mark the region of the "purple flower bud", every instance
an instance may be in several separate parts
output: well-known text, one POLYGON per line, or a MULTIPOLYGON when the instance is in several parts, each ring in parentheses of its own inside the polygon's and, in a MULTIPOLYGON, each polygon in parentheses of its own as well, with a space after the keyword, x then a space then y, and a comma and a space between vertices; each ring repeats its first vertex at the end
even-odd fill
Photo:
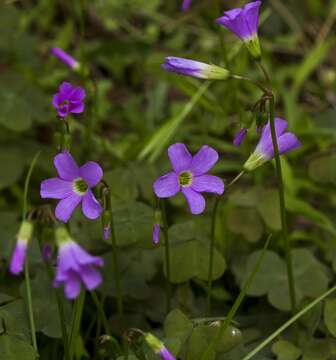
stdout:
POLYGON ((84 100, 86 93, 84 89, 80 87, 75 87, 71 84, 67 82, 63 82, 59 87, 59 92, 53 96, 52 103, 58 113, 59 117, 63 119, 71 113, 76 114, 83 113, 85 105, 84 104, 84 100))
POLYGON ((245 137, 247 133, 247 129, 245 128, 241 128, 236 135, 233 141, 233 144, 238 147, 240 146, 245 137))
POLYGON ((68 54, 60 48, 58 47, 53 47, 51 50, 51 54, 58 58, 60 60, 66 65, 72 69, 74 70, 78 70, 80 67, 80 63, 76 60, 70 55, 68 54))
POLYGON ((23 221, 22 223, 17 237, 17 241, 12 255, 9 269, 11 273, 16 275, 20 274, 23 270, 28 244, 31 238, 33 230, 33 224, 28 221, 23 221))
POLYGON ((104 226, 103 229, 103 238, 106 242, 107 241, 110 239, 111 232, 111 228, 110 224, 108 224, 104 226))
MULTIPOLYGON (((270 160, 274 157, 274 151, 270 125, 269 121, 265 127, 264 127, 259 141, 255 150, 244 164, 244 168, 249 171, 253 170, 262 165, 266 162, 270 160)), ((276 117, 275 122, 275 128, 277 141, 280 155, 295 150, 301 146, 300 142, 294 134, 290 132, 286 132, 288 125, 287 121, 276 117)))
POLYGON ((224 26, 238 37, 243 41, 253 57, 259 59, 261 55, 260 46, 257 31, 258 33, 259 18, 259 10, 261 5, 261 1, 257 1, 246 4, 244 7, 234 9, 224 12, 223 16, 217 19, 216 22, 224 26))
POLYGON ((166 57, 165 62, 162 66, 163 69, 170 72, 174 72, 178 74, 189 76, 197 78, 213 80, 226 80, 229 76, 229 71, 221 67, 215 65, 211 65, 201 62, 183 58, 175 57, 166 57))
POLYGON ((48 244, 44 244, 42 248, 41 254, 42 252, 42 257, 45 262, 49 262, 52 256, 52 247, 48 244))
POLYGON ((160 224, 157 224, 157 223, 153 225, 153 232, 152 241, 154 245, 157 245, 159 243, 160 235, 160 224))
POLYGON ((162 358, 160 359, 167 360, 176 360, 174 356, 171 354, 165 346, 163 346, 158 355, 162 358))
POLYGON ((184 0, 182 4, 182 11, 188 11, 190 7, 191 3, 192 0, 184 0))
POLYGON ((96 267, 103 267, 103 259, 99 257, 90 255, 84 249, 71 239, 65 227, 60 227, 56 229, 56 240, 59 247, 56 276, 55 275, 54 286, 57 287, 64 283, 65 296, 69 299, 74 299, 79 295, 81 288, 82 282, 88 290, 93 290, 99 286, 102 281, 102 277, 96 267))

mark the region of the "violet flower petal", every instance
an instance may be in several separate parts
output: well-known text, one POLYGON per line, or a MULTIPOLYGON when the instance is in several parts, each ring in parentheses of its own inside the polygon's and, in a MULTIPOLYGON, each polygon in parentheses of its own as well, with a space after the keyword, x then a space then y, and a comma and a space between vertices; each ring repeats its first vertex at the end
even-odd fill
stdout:
POLYGON ((153 244, 156 245, 159 243, 160 237, 160 224, 155 224, 153 225, 152 240, 153 244))
POLYGON ((81 283, 79 274, 73 271, 69 271, 68 277, 65 283, 64 289, 66 297, 71 300, 76 298, 79 294, 81 289, 81 283))
MULTIPOLYGON (((73 241, 70 246, 71 253, 72 259, 74 259, 75 259, 76 264, 77 263, 81 265, 80 266, 90 265, 94 265, 100 267, 102 267, 104 263, 103 259, 97 256, 93 256, 86 251, 79 245, 75 242, 73 241)), ((74 260, 73 260, 72 260, 72 264, 74 261, 74 260)))
POLYGON ((74 193, 70 195, 70 196, 59 201, 58 205, 56 206, 55 213, 56 218, 61 221, 65 223, 69 220, 73 212, 82 199, 83 198, 75 193, 74 193))
POLYGON ((197 192, 205 192, 214 193, 218 195, 222 195, 224 192, 224 184, 221 178, 211 175, 203 175, 199 176, 195 176, 193 179, 192 183, 191 188, 197 192))
POLYGON ((65 52, 65 51, 58 47, 54 47, 51 49, 51 53, 56 57, 59 59, 66 65, 73 69, 77 68, 79 65, 79 63, 71 56, 65 52))
POLYGON ((91 266, 83 266, 79 274, 82 280, 88 290, 92 290, 98 287, 102 282, 102 277, 99 271, 94 268, 91 266))
POLYGON ((182 187, 182 192, 186 199, 190 208, 191 213, 195 215, 199 214, 203 212, 205 208, 205 200, 203 196, 196 191, 194 190, 190 187, 182 187))
POLYGON ((176 359, 168 350, 164 345, 163 347, 159 352, 159 356, 162 358, 160 359, 167 360, 176 360, 176 359))
POLYGON ((177 143, 172 145, 168 148, 168 155, 170 159, 170 161, 175 172, 178 173, 182 171, 190 168, 192 160, 192 156, 189 152, 185 145, 181 143, 177 143))
POLYGON ((233 144, 238 147, 240 146, 245 137, 247 133, 247 129, 245 128, 241 128, 236 135, 234 139, 233 144))
POLYGON ((86 95, 86 90, 80 87, 75 87, 77 88, 74 88, 71 94, 71 101, 76 101, 80 102, 83 101, 86 95))
POLYGON ((95 162, 91 161, 89 161, 79 168, 79 176, 83 178, 88 185, 89 187, 93 187, 97 185, 101 180, 103 176, 103 171, 99 164, 95 162))
POLYGON ((103 210, 102 206, 100 204, 95 197, 90 189, 89 188, 84 196, 83 195, 82 208, 83 214, 88 218, 92 220, 96 219, 99 217, 103 210))
POLYGON ((20 274, 23 270, 26 254, 27 247, 27 243, 23 241, 18 240, 16 243, 11 259, 9 269, 11 273, 16 275, 20 274))
POLYGON ((193 158, 192 161, 190 169, 192 173, 196 176, 201 175, 209 171, 215 164, 218 160, 219 156, 216 150, 215 151, 212 147, 205 145, 201 147, 201 148, 196 154, 193 158))
POLYGON ((157 197, 162 198, 167 198, 175 195, 179 192, 180 188, 180 187, 177 174, 174 172, 170 172, 159 178, 154 182, 153 188, 155 193, 157 197))
POLYGON ((69 105, 69 112, 76 114, 83 113, 85 108, 85 104, 83 102, 75 101, 71 101, 69 105))
POLYGON ((182 4, 182 11, 188 11, 190 7, 191 3, 192 0, 184 0, 182 4))
POLYGON ((57 171, 60 178, 64 180, 71 181, 79 177, 79 169, 76 163, 70 153, 66 151, 63 152, 58 154, 57 154, 54 159, 54 165, 57 171))
POLYGON ((52 178, 42 181, 40 188, 40 194, 41 198, 63 199, 69 196, 73 193, 72 183, 58 178, 52 178))

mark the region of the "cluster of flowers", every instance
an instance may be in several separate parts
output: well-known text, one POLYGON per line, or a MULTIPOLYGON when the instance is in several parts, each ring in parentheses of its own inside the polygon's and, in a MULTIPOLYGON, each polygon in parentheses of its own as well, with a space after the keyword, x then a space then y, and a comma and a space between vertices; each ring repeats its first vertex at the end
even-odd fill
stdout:
MULTIPOLYGON (((169 198, 180 192, 184 195, 192 214, 201 214, 205 208, 205 200, 202 193, 211 193, 220 196, 224 193, 224 183, 221 178, 208 174, 219 159, 219 154, 212 147, 205 145, 193 156, 183 143, 175 143, 168 148, 168 155, 173 170, 158 178, 153 185, 154 192, 158 198, 169 198)), ((67 223, 77 206, 81 205, 84 216, 91 220, 96 219, 109 210, 104 209, 92 190, 102 182, 103 171, 98 163, 90 161, 79 167, 67 149, 55 155, 54 163, 58 176, 42 181, 40 189, 41 198, 59 200, 55 210, 55 217, 62 223, 67 223)), ((59 248, 54 286, 64 285, 65 296, 69 299, 75 299, 80 293, 82 283, 88 290, 92 290, 101 284, 102 278, 97 268, 104 266, 100 257, 90 255, 72 239, 64 225, 56 229, 56 241, 59 248)), ((234 9, 226 12, 217 21, 235 34, 242 40, 253 57, 257 60, 262 56, 257 34, 261 1, 255 1, 240 9, 234 9)), ((230 72, 221 67, 183 58, 167 57, 162 67, 168 71, 201 79, 224 80, 230 78, 230 72)), ((84 110, 85 89, 63 82, 59 88, 59 92, 53 96, 52 102, 60 119, 66 122, 69 114, 81 114, 84 110)), ((274 152, 269 121, 263 128, 260 139, 255 149, 243 166, 246 171, 252 171, 274 157, 274 152)), ((14 274, 19 274, 23 270, 27 248, 33 232, 33 224, 26 219, 21 226, 10 264, 10 271, 14 274)), ((294 134, 286 131, 288 126, 285 120, 275 118, 275 130, 280 155, 300 147, 300 143, 294 134)), ((52 53, 72 69, 77 70, 81 67, 76 60, 59 48, 53 48, 52 53)), ((146 340, 164 360, 175 359, 164 346, 149 335, 146 340)), ((153 229, 153 244, 159 243, 161 218, 158 210, 155 214, 155 223, 153 229)), ((233 142, 238 146, 247 133, 247 129, 242 128, 233 142)), ((110 232, 109 220, 104 221, 103 238, 108 240, 110 232)), ((187 10, 192 0, 184 0, 183 9, 187 10)))

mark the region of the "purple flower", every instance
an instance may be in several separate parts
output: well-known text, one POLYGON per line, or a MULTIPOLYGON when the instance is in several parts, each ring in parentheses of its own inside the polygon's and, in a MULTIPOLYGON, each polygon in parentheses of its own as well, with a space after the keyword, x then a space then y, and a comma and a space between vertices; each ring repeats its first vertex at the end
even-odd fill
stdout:
POLYGON ((76 60, 70 55, 68 54, 60 48, 58 47, 54 47, 52 48, 51 49, 51 54, 58 58, 60 60, 66 65, 70 67, 70 68, 74 70, 78 70, 80 67, 80 63, 76 60))
POLYGON ((229 76, 229 71, 221 67, 215 65, 211 65, 201 62, 183 58, 175 57, 170 56, 165 58, 165 62, 162 66, 163 69, 170 72, 174 72, 178 74, 185 75, 197 78, 215 80, 226 80, 229 76))
POLYGON ((154 245, 157 245, 159 243, 160 235, 160 224, 157 223, 153 225, 152 241, 154 245))
MULTIPOLYGON (((255 150, 244 164, 244 168, 249 171, 253 170, 258 167, 262 165, 266 162, 270 160, 274 157, 274 151, 271 133, 270 125, 269 121, 265 127, 264 127, 262 132, 261 137, 255 150)), ((294 134, 286 131, 288 124, 285 120, 276 117, 275 122, 275 127, 278 146, 280 155, 289 152, 298 148, 302 145, 294 134)))
POLYGON ((63 222, 67 222, 71 216, 75 208, 82 202, 82 210, 84 215, 90 219, 95 219, 99 217, 102 211, 102 207, 95 197, 91 189, 99 183, 103 175, 103 171, 99 165, 95 162, 89 161, 79 168, 69 152, 65 151, 56 155, 54 159, 54 165, 58 173, 58 177, 47 179, 41 183, 40 194, 42 198, 58 199, 60 200, 56 208, 55 213, 56 218, 63 222))
POLYGON ((188 11, 190 7, 192 0, 184 0, 182 4, 182 11, 188 11))
POLYGON ((31 222, 27 221, 23 221, 20 228, 17 238, 17 241, 12 255, 10 264, 9 269, 11 273, 16 275, 20 274, 23 270, 28 244, 31 238, 33 230, 33 226, 31 222))
POLYGON ((52 104, 57 111, 60 118, 64 118, 71 113, 78 114, 84 112, 84 99, 86 95, 85 90, 80 87, 73 87, 69 82, 63 82, 59 87, 59 92, 53 96, 52 104))
POLYGON ((241 128, 236 135, 233 141, 233 144, 238 147, 240 146, 246 135, 248 130, 245 128, 241 128))
POLYGON ((111 228, 110 224, 106 224, 103 228, 103 239, 106 241, 108 241, 110 237, 111 233, 111 228))
POLYGON ((224 191, 224 183, 219 177, 205 174, 215 165, 219 157, 217 152, 212 148, 206 145, 201 148, 195 156, 191 155, 185 145, 181 143, 177 143, 168 147, 168 155, 174 171, 168 173, 156 180, 153 187, 156 195, 160 198, 169 198, 181 191, 188 203, 192 214, 199 214, 203 212, 205 208, 205 200, 201 193, 206 192, 222 195, 224 191))
POLYGON ((234 9, 224 12, 223 16, 217 19, 216 22, 224 26, 242 40, 245 44, 253 57, 260 58, 261 53, 260 48, 258 37, 259 14, 259 10, 261 5, 261 1, 256 1, 247 4, 243 7, 234 9))
POLYGON ((79 295, 81 288, 81 283, 83 283, 88 290, 93 290, 99 286, 102 281, 102 277, 96 267, 103 267, 103 260, 99 257, 93 256, 88 253, 74 241, 70 237, 67 231, 64 227, 61 227, 56 230, 56 238, 59 248, 56 276, 54 282, 54 287, 58 287, 64 282, 64 286, 65 296, 69 299, 74 299, 79 295))

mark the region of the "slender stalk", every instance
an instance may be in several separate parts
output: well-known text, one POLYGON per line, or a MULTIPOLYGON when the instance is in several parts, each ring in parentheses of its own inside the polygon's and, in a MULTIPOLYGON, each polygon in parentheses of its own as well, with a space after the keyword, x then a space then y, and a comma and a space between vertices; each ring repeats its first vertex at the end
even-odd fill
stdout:
POLYGON ((301 310, 285 323, 277 330, 274 332, 266 339, 260 344, 252 351, 245 356, 242 360, 248 360, 255 356, 258 353, 270 343, 275 339, 284 331, 294 323, 301 317, 304 315, 319 303, 334 292, 336 291, 336 286, 335 286, 330 289, 301 310))
POLYGON ((103 308, 102 303, 99 299, 95 291, 91 291, 90 293, 94 303, 97 308, 99 315, 100 318, 103 324, 105 332, 107 335, 111 335, 111 330, 106 316, 103 308))
POLYGON ((165 269, 167 282, 166 283, 166 310, 167 314, 170 311, 171 307, 171 295, 172 291, 171 286, 171 281, 170 260, 170 248, 168 232, 168 228, 166 210, 166 205, 164 200, 161 200, 160 205, 161 203, 161 208, 163 224, 163 230, 165 245, 165 263, 166 267, 165 269))
POLYGON ((274 151, 275 156, 276 170, 278 181, 279 202, 280 206, 281 216, 282 234, 285 250, 287 273, 289 291, 291 306, 292 314, 294 315, 296 311, 296 298, 294 277, 290 242, 289 243, 286 217, 285 198, 285 194, 284 187, 281 164, 278 145, 277 140, 275 126, 275 108, 274 95, 272 94, 269 101, 269 105, 270 125, 272 140, 274 151))
POLYGON ((30 281, 29 270, 29 263, 28 256, 25 261, 24 272, 26 288, 27 303, 28 307, 28 311, 30 326, 32 341, 33 347, 36 353, 36 357, 39 358, 36 336, 35 322, 34 320, 33 309, 32 298, 30 281))
MULTIPOLYGON (((214 207, 212 212, 211 225, 211 238, 210 242, 209 265, 208 275, 207 294, 207 314, 210 315, 211 313, 211 304, 213 276, 213 266, 215 238, 215 230, 216 224, 217 214, 219 203, 222 197, 223 196, 218 196, 215 200, 214 207)), ((242 171, 227 185, 227 189, 229 188, 241 178, 241 177, 246 172, 242 171)))
POLYGON ((212 356, 214 353, 218 343, 225 333, 232 320, 239 308, 246 295, 246 293, 253 281, 260 267, 269 244, 272 235, 270 234, 267 239, 263 249, 253 270, 250 274, 245 283, 241 291, 236 299, 227 316, 221 325, 221 326, 209 345, 202 355, 200 360, 208 360, 213 358, 212 356))
MULTIPOLYGON (((29 263, 28 256, 26 256, 24 270, 25 281, 26 287, 26 291, 28 310, 29 319, 31 332, 32 342, 37 357, 39 357, 37 343, 36 334, 36 330, 33 312, 33 308, 31 288, 30 280, 29 267, 29 263)), ((26 217, 28 204, 27 197, 28 199, 28 192, 30 180, 32 172, 40 154, 39 151, 34 157, 31 163, 25 180, 24 189, 22 208, 22 217, 23 221, 26 217)))
POLYGON ((80 328, 81 321, 83 310, 85 298, 86 293, 85 290, 82 290, 79 296, 76 300, 74 307, 71 330, 70 335, 69 344, 70 360, 72 360, 74 356, 76 345, 76 343, 78 336, 80 328))
POLYGON ((265 93, 267 93, 269 91, 264 85, 259 82, 252 79, 248 77, 237 75, 230 75, 230 78, 237 80, 240 80, 247 81, 256 86, 262 91, 265 93))
POLYGON ((118 259, 118 250, 115 233, 114 225, 114 221, 112 209, 111 194, 108 190, 107 199, 107 207, 109 211, 110 215, 111 237, 112 250, 113 262, 113 270, 115 275, 115 279, 117 294, 117 302, 119 321, 123 330, 124 324, 123 302, 123 298, 121 284, 120 273, 118 259))

